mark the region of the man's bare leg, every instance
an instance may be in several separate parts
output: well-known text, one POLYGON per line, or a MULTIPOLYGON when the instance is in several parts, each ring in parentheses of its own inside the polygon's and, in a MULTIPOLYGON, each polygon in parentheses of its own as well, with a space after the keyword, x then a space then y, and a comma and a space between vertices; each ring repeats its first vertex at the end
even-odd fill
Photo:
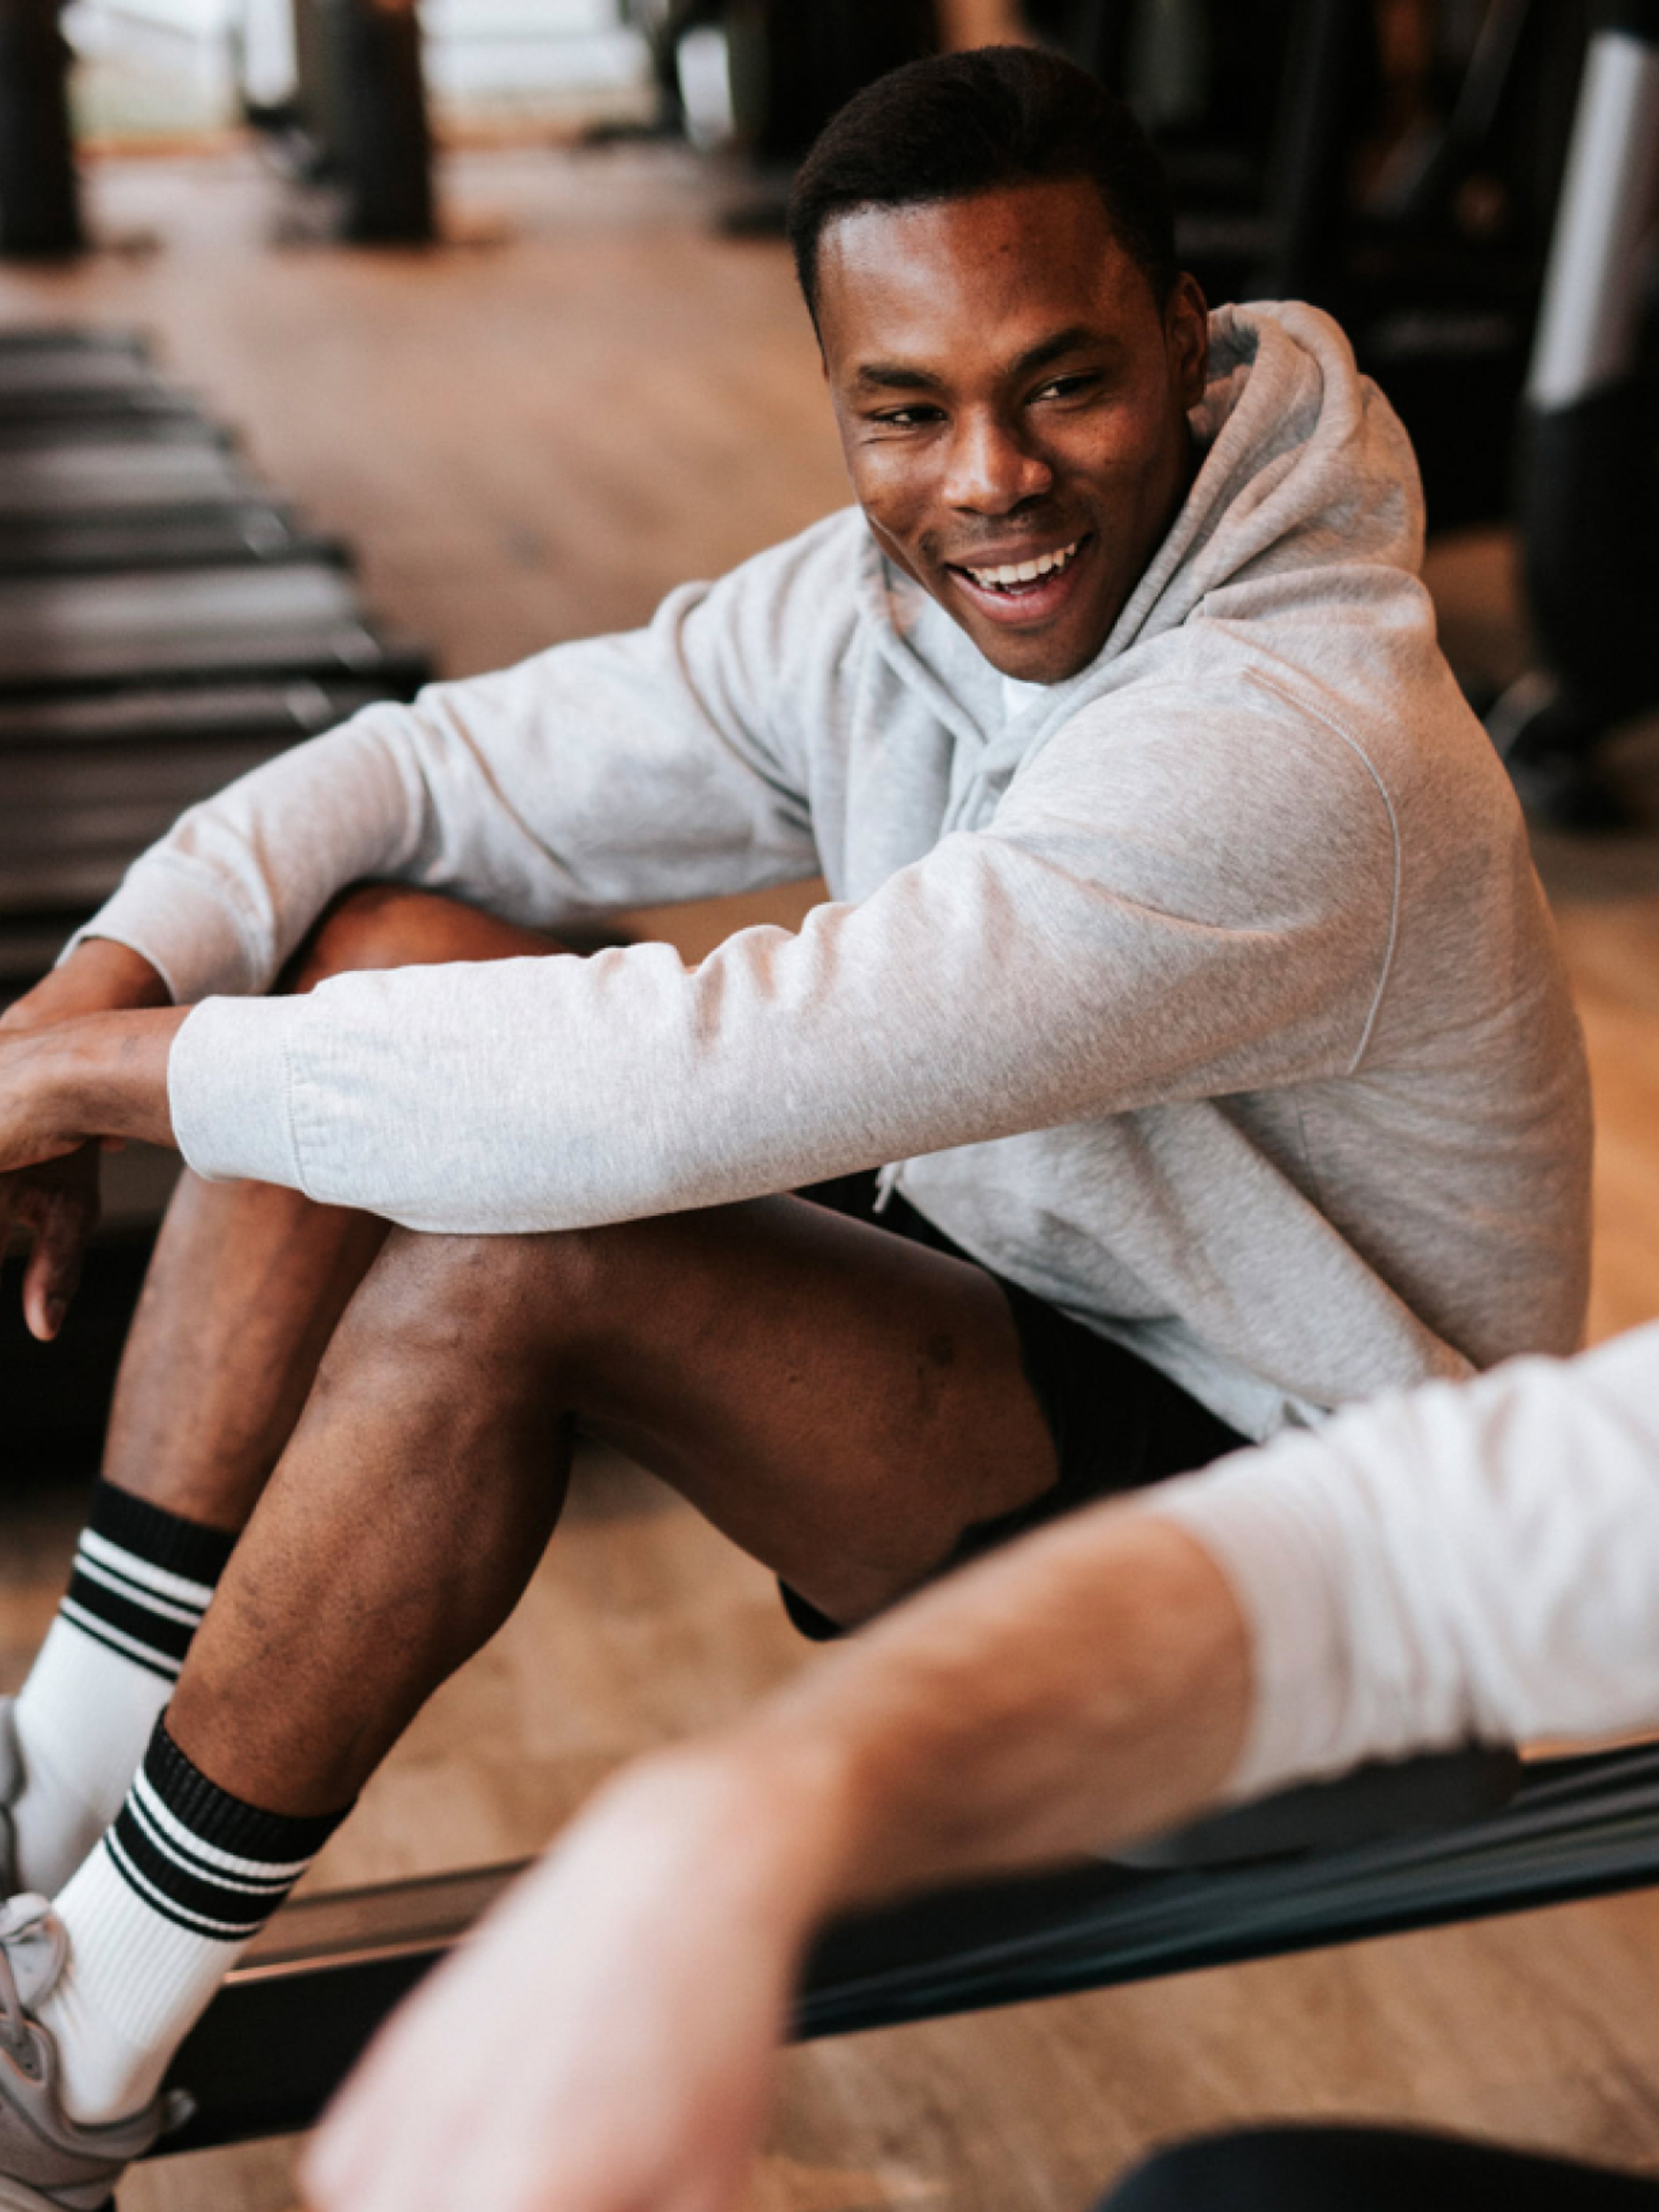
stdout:
MULTIPOLYGON (((20 1696, 0 1711, 0 1859, 13 1886, 53 1891, 74 1871, 118 1808, 211 1589, 294 1426, 339 1316, 384 1240, 387 1224, 362 1213, 319 1207, 289 1190, 252 1183, 209 1185, 186 1174, 169 1210, 123 1361, 104 1465, 65 1599, 20 1696)), ((349 892, 321 918, 280 987, 303 991, 341 970, 556 952, 554 944, 444 899, 383 885, 349 892)))
POLYGON ((963 1529, 1032 1500, 1056 1479, 1054 1446, 1022 1367, 1013 1322, 1000 1288, 978 1268, 794 1199, 781 1198, 586 1232, 511 1238, 441 1238, 394 1232, 337 1330, 306 1410, 197 1638, 168 1714, 169 1732, 196 1765, 234 1796, 289 1814, 322 1814, 350 1801, 430 1691, 494 1632, 517 1599, 560 1510, 574 1420, 623 1444, 833 1619, 856 1622, 916 1583, 948 1556, 963 1529))
POLYGON ((235 1550, 105 1849, 93 1850, 55 1901, 68 1963, 37 2014, 58 2055, 66 2113, 89 2126, 145 2113, 167 2061, 247 1939, 269 1914, 425 1697, 491 1633, 514 1604, 558 1516, 576 1419, 625 1443, 831 1616, 853 1622, 908 1589, 947 1558, 963 1529, 1033 1500, 1055 1480, 1055 1450, 1023 1368, 1004 1294, 981 1270, 792 1197, 585 1232, 491 1239, 391 1234, 335 1332, 295 1432, 235 1550))
MULTIPOLYGON (((106 1480, 174 1514, 234 1534, 244 1525, 298 1419, 325 1346, 344 1307, 382 1244, 386 1224, 364 1213, 317 1206, 294 1191, 258 1183, 208 1184, 186 1170, 169 1206, 120 1368, 103 1466, 106 1480)), ((279 989, 303 992, 344 971, 556 952, 554 941, 433 895, 369 885, 348 894, 327 913, 294 960, 279 989)))

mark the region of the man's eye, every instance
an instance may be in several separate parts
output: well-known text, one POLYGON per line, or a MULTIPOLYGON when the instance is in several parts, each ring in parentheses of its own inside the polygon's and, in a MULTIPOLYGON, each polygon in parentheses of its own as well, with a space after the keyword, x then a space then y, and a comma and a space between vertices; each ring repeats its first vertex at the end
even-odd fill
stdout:
POLYGON ((1065 399, 1079 396, 1094 389, 1100 380, 1097 375, 1087 372, 1052 380, 1039 389, 1033 396, 1035 399, 1054 398, 1065 399))
POLYGON ((939 409, 925 406, 915 406, 884 411, 873 418, 879 426, 904 429, 938 421, 941 417, 939 409))

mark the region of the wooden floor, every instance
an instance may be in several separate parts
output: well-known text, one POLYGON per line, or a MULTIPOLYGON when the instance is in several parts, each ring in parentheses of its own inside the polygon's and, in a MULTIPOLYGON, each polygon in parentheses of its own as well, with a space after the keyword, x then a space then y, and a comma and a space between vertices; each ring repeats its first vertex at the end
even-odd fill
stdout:
MULTIPOLYGON (((451 673, 491 666, 557 638, 639 619, 672 583, 717 571, 845 498, 811 342, 780 247, 719 242, 706 231, 707 181, 674 158, 633 152, 575 158, 518 153, 476 158, 452 180, 455 246, 433 256, 271 247, 269 186, 239 161, 125 167, 100 174, 95 205, 112 250, 72 270, 0 273, 0 322, 86 318, 153 329, 172 368, 246 428, 253 456, 281 488, 362 547, 369 587, 387 617, 435 644, 451 673)), ((1146 2146, 1184 2131, 1276 2115, 1352 2115, 1438 2124, 1659 2170, 1659 1899, 1636 1897, 833 2044, 793 2055, 750 2200, 753 2212, 1070 2212, 1146 2146)), ((316 1872, 320 1884, 372 1880, 529 1852, 617 1760, 739 1706, 802 1659, 764 1575, 635 1470, 593 1457, 570 1516, 513 1623, 422 1717, 316 1872)), ((1601 1131, 1595 1329, 1601 1334, 1659 1312, 1659 835, 1598 852, 1557 842, 1543 852, 1595 1055, 1601 1131)), ((75 1502, 44 1482, 7 1499, 0 1563, 0 1672, 15 1682, 49 1619, 74 1534, 75 1502)), ((272 2212, 292 2203, 289 2144, 157 2163, 127 2184, 125 2212, 272 2212)), ((1504 542, 1487 538, 1443 550, 1432 570, 1450 641, 1500 671, 1520 658, 1504 542)), ((732 914, 706 909, 645 920, 695 953, 732 927, 732 914)), ((1625 748, 1632 781, 1659 789, 1652 732, 1625 748)), ((787 919, 811 890, 766 903, 787 919)))

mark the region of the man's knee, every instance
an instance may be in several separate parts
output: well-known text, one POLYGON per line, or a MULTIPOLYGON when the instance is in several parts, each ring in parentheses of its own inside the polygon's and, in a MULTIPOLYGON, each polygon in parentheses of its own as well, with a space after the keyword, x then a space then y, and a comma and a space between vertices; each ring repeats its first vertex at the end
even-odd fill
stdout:
POLYGON ((438 1235, 394 1228, 337 1335, 335 1351, 348 1363, 373 1346, 404 1365, 436 1367, 459 1357, 499 1370, 521 1360, 539 1374, 563 1373, 573 1384, 621 1333, 638 1325, 646 1223, 525 1235, 438 1235))
POLYGON ((370 882, 349 886, 328 903, 288 963, 276 987, 279 994, 303 994, 333 976, 350 972, 550 954, 561 949, 553 940, 441 895, 393 884, 370 882))

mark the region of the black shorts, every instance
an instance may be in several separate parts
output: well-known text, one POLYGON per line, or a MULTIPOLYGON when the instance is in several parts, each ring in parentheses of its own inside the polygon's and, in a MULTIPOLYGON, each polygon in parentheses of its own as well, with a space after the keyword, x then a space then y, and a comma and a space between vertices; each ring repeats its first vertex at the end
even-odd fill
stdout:
MULTIPOLYGON (((941 1574, 1034 1528, 1103 1497, 1149 1485, 1205 1465, 1248 1442, 1159 1370, 993 1270, 981 1269, 1000 1285, 1015 1324, 1024 1370, 1053 1437, 1059 1471, 1054 1485, 1036 1499, 1001 1516, 969 1527, 937 1572, 941 1574)), ((974 1265, 980 1265, 896 1194, 880 1214, 875 1211, 877 1176, 865 1172, 811 1187, 799 1195, 974 1265)), ((780 1585, 785 1607, 796 1627, 814 1640, 831 1640, 845 1632, 787 1585, 780 1585)))

